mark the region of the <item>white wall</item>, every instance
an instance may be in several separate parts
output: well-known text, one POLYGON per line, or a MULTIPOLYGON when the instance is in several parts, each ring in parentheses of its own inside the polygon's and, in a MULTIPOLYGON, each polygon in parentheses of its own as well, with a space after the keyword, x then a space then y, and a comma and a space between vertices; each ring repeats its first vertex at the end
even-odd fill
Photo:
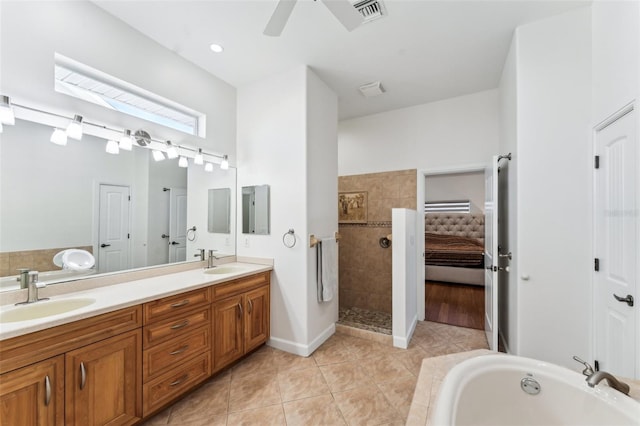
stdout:
MULTIPOLYGON (((338 229, 338 207, 337 203, 338 183, 338 155, 337 138, 338 114, 337 95, 311 71, 307 68, 307 143, 306 148, 307 180, 306 185, 307 201, 307 225, 308 233, 315 234, 318 238, 332 236, 338 229)), ((316 282, 316 249, 307 249, 307 282, 310 283, 307 296, 308 316, 312 319, 309 323, 309 343, 312 347, 321 344, 326 335, 332 332, 338 319, 338 295, 337 288, 332 302, 318 303, 317 294, 313 286, 316 282)))
POLYGON ((337 192, 337 176, 334 156, 336 135, 332 134, 337 120, 335 96, 304 66, 238 89, 238 187, 269 183, 271 195, 271 235, 242 235, 239 227, 238 256, 274 257, 274 269, 272 276, 271 345, 285 350, 303 355, 309 355, 326 336, 315 335, 328 320, 335 318, 334 307, 311 307, 314 302, 310 293, 316 294, 315 265, 309 263, 315 250, 308 248, 308 236, 312 233, 322 236, 323 232, 334 232, 337 228, 337 207, 334 200, 337 192), (283 246, 282 237, 292 227, 299 242, 292 249, 283 246), (312 213, 307 210, 311 207, 318 210, 312 213), (311 317, 318 312, 321 318, 311 317))
POLYGON ((469 173, 457 173, 433 175, 426 176, 426 187, 425 198, 426 202, 453 201, 469 200, 471 203, 471 213, 483 213, 485 199, 484 176, 484 172, 471 172, 469 173))
POLYGON ((592 266, 591 203, 592 150, 590 138, 591 72, 591 8, 582 8, 520 27, 517 32, 517 222, 518 244, 516 248, 518 279, 518 354, 573 367, 572 355, 590 355, 591 347, 590 319, 592 314, 590 289, 592 266))
POLYGON ((464 165, 487 164, 498 148, 500 111, 499 92, 495 89, 440 101, 343 121, 339 122, 338 165, 339 176, 409 169, 427 170, 442 169, 464 165))
POLYGON ((592 24, 593 28, 593 125, 602 121, 627 104, 639 98, 640 93, 640 3, 636 1, 595 1, 592 6, 593 12, 592 24))
POLYGON ((406 349, 414 332, 418 317, 415 297, 417 290, 416 263, 417 263, 416 248, 417 235, 416 228, 417 214, 416 210, 392 208, 392 229, 393 241, 392 264, 392 329, 394 346, 406 349))
POLYGON ((175 144, 196 145, 209 150, 229 155, 231 163, 235 165, 235 149, 236 129, 235 114, 236 92, 233 87, 153 41, 90 2, 80 1, 0 2, 0 94, 11 96, 14 102, 56 110, 68 115, 79 113, 88 121, 98 121, 113 126, 134 129, 145 128, 153 137, 163 140, 171 139, 175 144), (114 76, 206 114, 208 131, 206 139, 190 136, 54 92, 54 52, 57 52, 114 76))
POLYGON ((513 260, 509 262, 510 273, 500 275, 499 298, 499 331, 500 337, 507 351, 511 353, 518 353, 518 264, 519 254, 517 250, 518 225, 517 221, 518 213, 518 164, 519 156, 517 148, 518 136, 517 128, 518 106, 518 95, 517 91, 518 79, 517 70, 518 48, 518 32, 516 29, 503 70, 500 83, 501 105, 500 154, 512 153, 512 158, 507 167, 507 191, 499 189, 502 197, 506 197, 506 203, 508 214, 502 215, 499 230, 502 240, 506 242, 505 251, 512 252, 513 260))

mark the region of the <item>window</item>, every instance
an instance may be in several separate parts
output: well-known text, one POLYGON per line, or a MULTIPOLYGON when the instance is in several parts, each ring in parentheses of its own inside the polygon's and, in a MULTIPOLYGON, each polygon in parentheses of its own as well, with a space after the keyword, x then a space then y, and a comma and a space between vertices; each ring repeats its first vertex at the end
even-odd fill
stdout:
POLYGON ((114 110, 149 121, 192 135, 205 137, 205 115, 175 102, 160 96, 56 53, 55 58, 55 91, 62 93, 114 110))
POLYGON ((453 201, 431 202, 425 202, 424 213, 470 213, 471 208, 471 204, 469 200, 464 201, 453 201))

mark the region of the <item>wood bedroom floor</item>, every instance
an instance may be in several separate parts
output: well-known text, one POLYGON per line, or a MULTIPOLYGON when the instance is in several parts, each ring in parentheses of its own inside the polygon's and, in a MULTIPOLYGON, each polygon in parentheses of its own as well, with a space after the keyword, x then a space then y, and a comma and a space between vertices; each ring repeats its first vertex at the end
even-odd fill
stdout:
POLYGON ((425 281, 425 320, 448 324, 463 327, 478 329, 484 329, 484 287, 480 286, 434 282, 432 281, 425 281))

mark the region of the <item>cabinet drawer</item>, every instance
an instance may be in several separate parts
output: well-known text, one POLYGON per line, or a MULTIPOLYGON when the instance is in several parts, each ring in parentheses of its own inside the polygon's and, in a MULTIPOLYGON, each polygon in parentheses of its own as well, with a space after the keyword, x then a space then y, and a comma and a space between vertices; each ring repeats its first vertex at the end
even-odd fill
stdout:
POLYGON ((269 283, 270 272, 265 272, 237 279, 225 284, 216 285, 212 286, 214 300, 219 300, 231 296, 243 293, 258 286, 264 285, 269 283))
POLYGON ((143 379, 145 382, 156 377, 175 366, 179 366, 184 361, 194 356, 211 350, 210 325, 206 325, 195 330, 183 337, 176 338, 158 345, 150 349, 144 351, 143 358, 143 379))
POLYGON ((208 378, 210 374, 210 360, 211 354, 207 352, 188 362, 179 368, 171 371, 143 385, 143 414, 145 417, 168 403, 192 387, 208 378))
POLYGON ((210 291, 209 287, 189 292, 167 297, 144 304, 144 324, 146 325, 168 316, 185 312, 199 306, 207 305, 211 302, 210 291))
POLYGON ((185 335, 199 326, 210 324, 210 306, 201 309, 185 313, 154 324, 148 325, 143 327, 143 348, 147 349, 156 344, 185 335))

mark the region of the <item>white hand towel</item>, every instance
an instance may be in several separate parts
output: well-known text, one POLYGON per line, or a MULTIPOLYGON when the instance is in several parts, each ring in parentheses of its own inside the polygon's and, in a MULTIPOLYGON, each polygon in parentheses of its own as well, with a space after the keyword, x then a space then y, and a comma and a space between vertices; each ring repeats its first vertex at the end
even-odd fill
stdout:
POLYGON ((321 269, 322 273, 322 301, 327 302, 332 300, 337 290, 338 280, 338 245, 335 238, 322 238, 322 265, 321 269))

